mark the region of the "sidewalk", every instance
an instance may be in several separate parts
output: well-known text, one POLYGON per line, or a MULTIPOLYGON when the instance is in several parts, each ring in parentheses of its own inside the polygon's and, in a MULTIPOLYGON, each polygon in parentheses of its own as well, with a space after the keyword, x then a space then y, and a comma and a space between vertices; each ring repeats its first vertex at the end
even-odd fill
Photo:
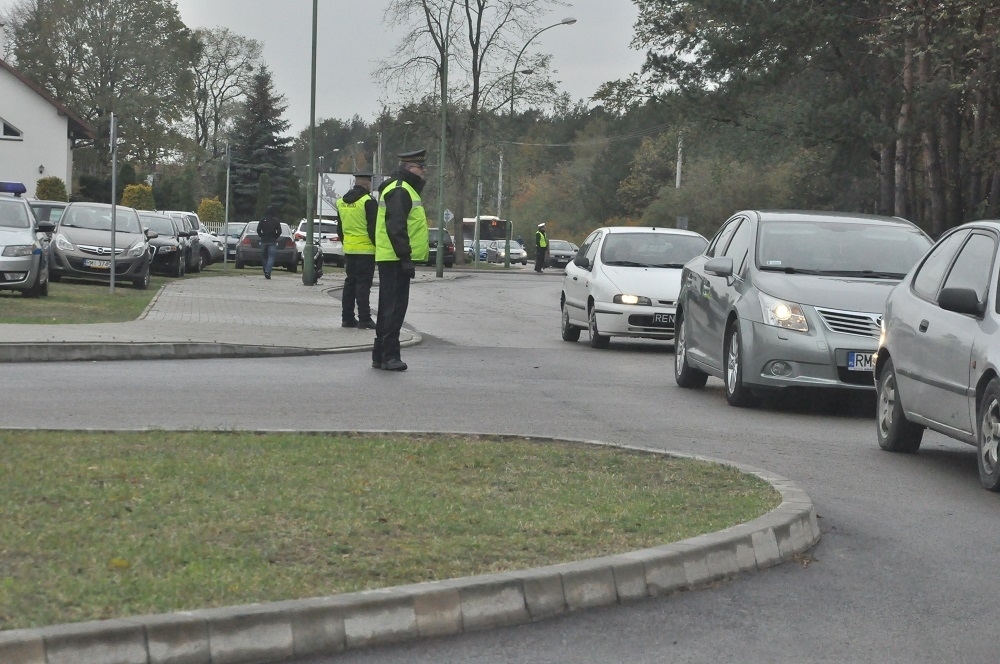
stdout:
MULTIPOLYGON (((370 350, 375 331, 341 327, 339 292, 330 294, 343 286, 343 272, 328 274, 315 286, 304 286, 300 275, 285 274, 275 271, 271 280, 266 280, 258 269, 237 276, 209 277, 175 281, 163 287, 137 321, 82 325, 32 325, 0 324, 0 362, 166 359, 285 356, 370 350)), ((420 336, 404 327, 400 338, 402 346, 410 346, 420 342, 420 336)), ((435 279, 433 273, 418 272, 415 282, 435 279)))

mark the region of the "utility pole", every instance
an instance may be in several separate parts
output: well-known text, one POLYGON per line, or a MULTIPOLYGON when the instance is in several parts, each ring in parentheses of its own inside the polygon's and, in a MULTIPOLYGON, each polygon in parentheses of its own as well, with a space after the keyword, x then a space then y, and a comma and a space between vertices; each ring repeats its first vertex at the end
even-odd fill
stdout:
POLYGON ((230 145, 227 141, 226 146, 226 193, 225 214, 223 232, 224 247, 223 248, 224 259, 223 263, 225 268, 228 256, 228 236, 229 230, 228 225, 229 221, 230 199, 230 186, 231 158, 230 145))
POLYGON ((110 136, 110 149, 112 161, 112 186, 111 195, 112 199, 111 216, 111 231, 110 284, 110 294, 114 295, 115 287, 116 259, 116 217, 117 195, 117 122, 115 114, 111 113, 110 136))

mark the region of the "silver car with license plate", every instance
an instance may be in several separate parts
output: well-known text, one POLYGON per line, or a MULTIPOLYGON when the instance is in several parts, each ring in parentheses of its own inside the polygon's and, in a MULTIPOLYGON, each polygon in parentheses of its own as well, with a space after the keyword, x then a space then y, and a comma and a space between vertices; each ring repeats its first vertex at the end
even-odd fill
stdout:
POLYGON ((52 231, 54 227, 49 221, 37 221, 29 204, 22 196, 25 190, 22 182, 0 182, 0 290, 16 290, 28 297, 48 296, 49 269, 48 264, 48 239, 46 233, 52 231))
POLYGON ((932 242, 924 232, 904 219, 871 215, 790 211, 742 211, 726 221, 704 253, 685 266, 677 313, 677 340, 675 346, 675 380, 680 387, 703 387, 709 375, 724 379, 728 403, 737 407, 753 404, 756 390, 804 387, 874 390, 872 371, 883 307, 890 290, 904 277, 932 242))
POLYGON ((593 231, 582 244, 577 256, 565 269, 560 304, 562 316, 562 338, 567 341, 577 341, 583 329, 588 330, 590 345, 595 348, 608 348, 611 337, 645 338, 668 341, 674 339, 674 314, 681 281, 681 271, 686 261, 701 253, 708 241, 696 232, 668 228, 606 227, 593 231))
POLYGON ((892 290, 886 302, 875 369, 878 397, 876 433, 879 445, 887 451, 912 453, 918 451, 925 427, 977 447, 978 469, 983 487, 1000 492, 1000 308, 997 292, 1000 264, 996 259, 1000 239, 1000 220, 967 223, 946 233, 899 286, 892 290))

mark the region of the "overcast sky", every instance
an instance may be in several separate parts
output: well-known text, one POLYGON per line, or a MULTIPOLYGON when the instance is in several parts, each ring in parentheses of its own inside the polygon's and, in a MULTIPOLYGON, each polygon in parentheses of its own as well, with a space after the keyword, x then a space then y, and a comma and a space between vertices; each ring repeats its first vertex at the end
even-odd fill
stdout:
MULTIPOLYGON (((399 38, 385 32, 382 26, 387 0, 319 0, 316 117, 348 120, 356 114, 369 123, 376 118, 383 97, 381 88, 372 81, 371 74, 380 59, 389 58, 399 38)), ((549 29, 534 40, 528 50, 551 54, 555 80, 560 81, 560 92, 568 92, 574 101, 589 98, 603 82, 626 77, 640 68, 644 56, 629 48, 638 11, 632 0, 568 0, 565 6, 559 6, 538 22, 539 28, 572 16, 578 23, 549 29)), ((237 33, 264 42, 264 57, 273 74, 276 89, 289 102, 286 116, 295 135, 309 125, 312 0, 176 0, 183 21, 191 28, 224 26, 237 33)), ((0 0, 0 8, 7 8, 14 0, 0 0)))

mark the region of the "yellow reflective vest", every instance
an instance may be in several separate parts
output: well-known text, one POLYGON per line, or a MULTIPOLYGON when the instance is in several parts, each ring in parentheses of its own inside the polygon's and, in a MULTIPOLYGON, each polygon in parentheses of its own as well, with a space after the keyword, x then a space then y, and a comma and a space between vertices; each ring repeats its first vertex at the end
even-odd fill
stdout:
POLYGON ((348 203, 341 197, 337 202, 337 207, 340 220, 344 254, 357 254, 374 255, 377 250, 369 237, 365 207, 365 203, 372 198, 369 194, 365 194, 352 203, 348 203))
POLYGON ((548 244, 546 234, 540 231, 536 231, 536 248, 547 248, 548 244))
POLYGON ((396 254, 390 241, 386 224, 386 200, 391 192, 398 187, 404 188, 411 198, 412 206, 406 221, 408 235, 411 252, 409 260, 414 263, 421 263, 427 261, 429 254, 429 246, 428 229, 426 215, 420 196, 409 184, 401 180, 395 180, 383 190, 379 199, 379 206, 376 227, 375 257, 377 262, 396 261, 400 259, 396 254))

